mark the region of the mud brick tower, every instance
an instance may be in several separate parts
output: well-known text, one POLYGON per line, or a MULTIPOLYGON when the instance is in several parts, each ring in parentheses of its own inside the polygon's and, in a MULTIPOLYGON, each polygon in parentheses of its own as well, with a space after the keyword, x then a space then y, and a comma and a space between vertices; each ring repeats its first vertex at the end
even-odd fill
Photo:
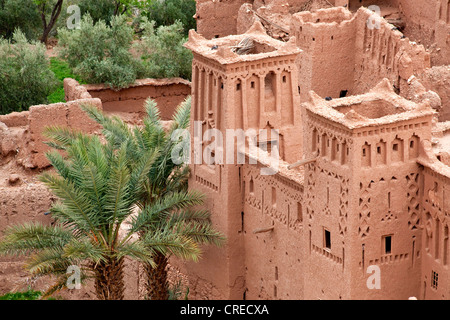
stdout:
POLYGON ((316 162, 307 165, 305 172, 305 211, 308 231, 304 230, 311 255, 306 255, 309 276, 305 278, 305 298, 319 297, 327 291, 327 297, 335 299, 356 299, 361 296, 370 299, 408 298, 411 293, 418 295, 420 286, 421 261, 423 254, 421 248, 420 203, 421 167, 417 162, 421 142, 431 139, 430 129, 433 111, 427 104, 417 105, 395 94, 389 82, 387 78, 367 94, 328 101, 311 92, 309 102, 305 103, 306 128, 309 135, 305 136, 305 152, 311 156, 315 152, 319 155, 316 162), (379 268, 381 290, 371 290, 366 281, 371 264, 379 268))
POLYGON ((223 134, 224 140, 223 150, 214 150, 216 157, 223 152, 223 163, 207 164, 203 158, 199 164, 199 153, 204 154, 209 142, 203 142, 200 152, 193 144, 190 186, 199 189, 207 194, 208 207, 213 213, 214 221, 227 236, 229 246, 221 250, 212 250, 204 255, 215 255, 207 261, 214 263, 203 268, 201 263, 194 268, 203 277, 215 283, 220 294, 232 298, 242 299, 244 290, 244 247, 242 230, 244 222, 243 194, 243 164, 238 164, 237 148, 234 141, 225 141, 226 130, 271 129, 279 129, 279 138, 278 145, 281 157, 293 161, 301 157, 302 131, 300 109, 294 107, 299 105, 299 96, 297 90, 297 75, 295 60, 300 51, 293 41, 287 43, 276 40, 268 36, 258 21, 245 34, 207 40, 191 30, 186 47, 192 50, 194 55, 193 64, 191 124, 191 136, 195 137, 209 129, 217 129, 223 134), (253 50, 242 55, 232 51, 233 47, 239 44, 243 39, 251 39, 253 43, 253 50))

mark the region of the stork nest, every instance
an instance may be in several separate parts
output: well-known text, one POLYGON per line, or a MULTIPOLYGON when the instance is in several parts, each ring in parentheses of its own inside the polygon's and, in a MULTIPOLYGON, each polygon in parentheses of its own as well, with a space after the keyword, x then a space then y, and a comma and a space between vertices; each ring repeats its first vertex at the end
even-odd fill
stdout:
POLYGON ((240 55, 247 54, 251 53, 254 49, 255 47, 255 45, 253 41, 250 37, 247 37, 243 39, 238 43, 235 46, 231 46, 233 52, 234 52, 240 55))

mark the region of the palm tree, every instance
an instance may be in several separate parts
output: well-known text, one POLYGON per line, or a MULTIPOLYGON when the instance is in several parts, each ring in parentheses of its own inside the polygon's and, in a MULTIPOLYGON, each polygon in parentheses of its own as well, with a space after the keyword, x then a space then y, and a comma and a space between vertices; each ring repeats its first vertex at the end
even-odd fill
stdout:
MULTIPOLYGON (((201 204, 203 197, 197 192, 187 190, 187 181, 189 174, 189 167, 181 163, 172 161, 172 154, 180 141, 172 139, 172 135, 177 129, 186 130, 189 124, 191 100, 189 96, 177 109, 172 118, 172 123, 169 129, 165 131, 160 117, 160 113, 155 102, 148 98, 145 104, 146 114, 141 127, 136 126, 131 130, 119 117, 108 117, 94 107, 90 106, 83 107, 90 117, 103 126, 103 132, 109 143, 118 147, 124 143, 129 143, 128 154, 129 164, 133 165, 139 163, 145 155, 155 150, 160 150, 148 173, 137 202, 138 207, 142 210, 160 203, 167 197, 194 197, 201 204)), ((182 211, 166 211, 145 226, 144 230, 140 232, 140 238, 148 240, 161 234, 169 234, 184 237, 199 245, 206 244, 222 245, 225 239, 221 233, 213 229, 208 211, 203 209, 192 209, 186 208, 182 211)), ((147 278, 147 289, 149 298, 155 300, 165 300, 169 298, 167 275, 167 268, 169 257, 173 254, 184 259, 190 259, 197 261, 200 256, 200 251, 196 254, 187 255, 181 250, 176 250, 172 247, 162 244, 159 248, 155 248, 154 264, 144 262, 144 267, 147 278)))
POLYGON ((130 144, 125 142, 117 146, 101 142, 100 138, 62 128, 50 127, 44 132, 53 140, 47 144, 65 151, 66 157, 54 150, 46 155, 57 172, 41 174, 40 178, 56 195, 59 201, 52 206, 51 213, 56 222, 52 225, 44 225, 37 223, 29 223, 8 227, 0 244, 0 253, 5 254, 30 255, 25 267, 35 276, 53 275, 57 277, 57 282, 45 293, 48 295, 67 286, 68 268, 75 265, 80 268, 82 281, 93 278, 98 299, 111 300, 124 299, 124 284, 123 273, 125 256, 153 266, 155 254, 161 251, 161 245, 176 252, 180 249, 186 257, 198 255, 199 250, 195 242, 187 237, 177 237, 168 232, 155 233, 151 236, 137 237, 133 235, 143 232, 150 221, 157 220, 175 211, 181 216, 191 206, 201 204, 201 196, 195 193, 167 195, 137 213, 135 203, 147 183, 148 175, 155 161, 159 156, 159 150, 155 148, 143 154, 138 163, 134 163, 131 171, 128 157, 130 144), (130 228, 123 228, 127 222, 130 228))

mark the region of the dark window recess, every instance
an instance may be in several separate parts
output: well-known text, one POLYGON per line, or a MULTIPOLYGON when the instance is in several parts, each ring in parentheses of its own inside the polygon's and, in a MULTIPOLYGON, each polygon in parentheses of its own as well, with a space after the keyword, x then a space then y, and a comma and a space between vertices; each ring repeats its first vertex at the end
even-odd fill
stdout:
POLYGON ((331 235, 330 231, 329 231, 325 229, 324 232, 324 237, 325 247, 329 249, 331 249, 331 235))
POLYGON ((384 238, 385 250, 385 254, 390 254, 392 250, 392 236, 385 236, 384 238))
POLYGON ((346 96, 348 92, 348 90, 341 90, 340 93, 340 98, 346 97, 346 96))

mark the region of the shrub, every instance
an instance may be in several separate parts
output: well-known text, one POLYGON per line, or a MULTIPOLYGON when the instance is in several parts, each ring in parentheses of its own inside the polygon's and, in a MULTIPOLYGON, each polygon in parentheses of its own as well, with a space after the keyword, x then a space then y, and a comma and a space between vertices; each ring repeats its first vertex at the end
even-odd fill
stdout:
POLYGON ((155 0, 139 1, 140 5, 141 15, 147 17, 149 21, 155 21, 155 26, 158 27, 164 25, 171 25, 178 21, 180 21, 183 25, 184 34, 187 35, 189 30, 196 28, 196 22, 193 17, 196 11, 196 0, 164 0, 166 1, 155 0))
POLYGON ((116 4, 114 0, 98 0, 94 1, 90 0, 80 0, 78 5, 79 5, 82 17, 83 16, 88 13, 92 18, 95 23, 101 20, 105 21, 109 26, 112 18, 114 16, 116 4))
POLYGON ((187 40, 183 33, 183 26, 181 22, 177 21, 173 24, 169 26, 160 26, 155 30, 155 22, 144 19, 142 23, 143 31, 143 35, 141 41, 137 46, 137 50, 141 55, 143 62, 145 76, 153 78, 180 77, 191 80, 191 73, 192 55, 191 51, 182 46, 187 40))
POLYGON ((68 62, 69 66, 84 80, 89 83, 104 83, 113 88, 122 88, 127 86, 135 81, 140 68, 140 64, 139 60, 134 58, 130 52, 133 39, 133 28, 127 24, 125 16, 116 16, 111 19, 111 27, 101 20, 94 24, 92 17, 88 14, 82 18, 79 29, 69 30, 63 28, 58 29, 59 37, 60 57, 68 62))
POLYGON ((36 40, 41 32, 41 18, 37 9, 37 6, 33 0, 0 0, 0 37, 11 39, 16 28, 20 28, 29 40, 36 40))
POLYGON ((43 44, 35 42, 31 43, 27 42, 25 35, 20 31, 16 31, 13 36, 14 45, 10 40, 0 39, 0 114, 4 114, 16 111, 22 111, 27 110, 30 106, 38 104, 47 103, 47 96, 53 91, 57 84, 55 76, 49 69, 49 63, 45 53, 45 48, 43 44))

